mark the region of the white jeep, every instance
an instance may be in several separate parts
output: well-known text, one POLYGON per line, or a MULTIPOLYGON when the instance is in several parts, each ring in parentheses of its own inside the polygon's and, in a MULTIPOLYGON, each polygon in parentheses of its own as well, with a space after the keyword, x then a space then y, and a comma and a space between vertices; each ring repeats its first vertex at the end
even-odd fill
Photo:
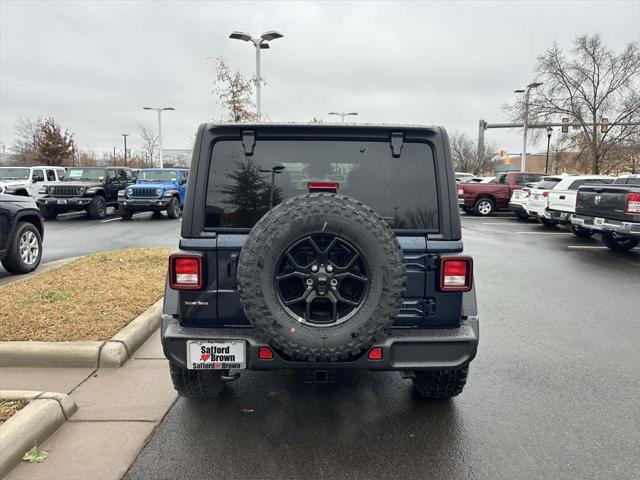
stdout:
POLYGON ((59 181, 65 176, 65 170, 63 167, 49 166, 35 166, 31 167, 0 167, 0 193, 32 197, 37 198, 40 190, 48 184, 59 181))

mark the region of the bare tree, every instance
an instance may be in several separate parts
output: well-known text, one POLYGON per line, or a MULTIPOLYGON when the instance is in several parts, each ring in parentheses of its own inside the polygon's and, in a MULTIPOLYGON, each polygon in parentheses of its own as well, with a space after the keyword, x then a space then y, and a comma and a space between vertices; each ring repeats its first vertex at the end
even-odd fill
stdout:
POLYGON ((472 173, 476 175, 482 175, 485 171, 490 169, 491 164, 491 160, 497 149, 494 144, 485 144, 484 151, 480 156, 478 152, 477 142, 471 139, 466 133, 454 132, 450 138, 450 143, 454 165, 456 171, 472 173))
POLYGON ((13 160, 16 164, 23 165, 34 165, 37 161, 37 138, 39 133, 38 122, 27 119, 19 119, 15 127, 16 138, 11 147, 13 160))
POLYGON ((248 122, 257 120, 257 115, 255 111, 255 105, 252 100, 253 94, 254 84, 252 79, 247 78, 237 71, 232 71, 227 61, 224 57, 220 56, 213 59, 216 76, 212 93, 218 98, 218 104, 224 109, 224 120, 232 122, 248 122))
POLYGON ((143 150, 148 158, 148 162, 152 167, 154 157, 159 146, 159 138, 157 134, 150 128, 139 124, 138 127, 140 135, 143 141, 143 150))
MULTIPOLYGON (((638 132, 638 127, 618 124, 640 121, 640 55, 637 43, 629 43, 619 54, 602 44, 599 34, 578 36, 571 50, 566 52, 556 44, 541 55, 537 61, 538 80, 544 84, 532 91, 529 103, 529 120, 548 121, 562 117, 568 117, 579 124, 580 130, 570 136, 570 140, 591 159, 591 172, 598 173, 609 155, 618 146, 624 144, 638 132), (602 133, 598 124, 604 118, 609 119, 610 127, 606 133, 602 133)), ((524 115, 523 99, 508 107, 514 119, 522 120, 524 115)))

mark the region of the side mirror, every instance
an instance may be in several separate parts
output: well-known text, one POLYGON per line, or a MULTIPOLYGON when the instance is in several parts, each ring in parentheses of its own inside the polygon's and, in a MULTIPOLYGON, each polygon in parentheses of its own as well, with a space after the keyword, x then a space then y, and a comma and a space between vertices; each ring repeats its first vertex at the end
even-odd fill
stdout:
POLYGON ((180 185, 183 185, 187 183, 187 179, 183 177, 180 177, 179 182, 180 185))

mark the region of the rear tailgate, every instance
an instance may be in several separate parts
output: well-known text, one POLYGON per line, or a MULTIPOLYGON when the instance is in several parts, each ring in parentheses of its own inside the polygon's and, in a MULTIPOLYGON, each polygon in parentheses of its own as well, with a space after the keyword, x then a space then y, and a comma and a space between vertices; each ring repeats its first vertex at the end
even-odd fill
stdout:
MULTIPOLYGON (((394 327, 403 328, 425 328, 458 327, 461 316, 462 293, 442 293, 437 290, 440 258, 439 253, 454 254, 462 251, 462 242, 448 242, 428 241, 434 253, 428 252, 425 236, 400 236, 399 241, 404 254, 407 271, 407 289, 401 310, 394 323, 394 327)), ((235 277, 238 257, 247 236, 243 234, 220 234, 214 239, 209 240, 204 259, 206 280, 205 292, 199 291, 179 291, 179 313, 183 326, 208 326, 251 327, 251 323, 245 315, 241 306, 235 277), (211 249, 213 241, 217 247, 211 249)), ((184 239, 180 246, 186 250, 191 250, 197 246, 195 242, 184 239)))
POLYGON ((574 213, 577 193, 577 190, 551 190, 548 195, 548 208, 551 210, 574 213))
POLYGON ((576 214, 626 221, 640 222, 640 215, 626 213, 628 196, 630 192, 640 193, 640 187, 627 186, 621 185, 608 185, 604 186, 598 186, 580 187, 578 191, 576 203, 576 214))

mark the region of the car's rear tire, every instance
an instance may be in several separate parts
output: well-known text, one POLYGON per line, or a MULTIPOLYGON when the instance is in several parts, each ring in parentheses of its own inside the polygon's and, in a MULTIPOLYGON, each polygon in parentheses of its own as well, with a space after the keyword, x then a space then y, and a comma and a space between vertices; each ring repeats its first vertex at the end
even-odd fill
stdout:
POLYGON ((118 210, 122 219, 125 220, 129 220, 132 218, 133 214, 134 213, 132 209, 122 205, 120 206, 119 206, 118 210))
POLYGON ((514 210, 514 212, 518 220, 525 221, 526 221, 529 219, 529 215, 525 212, 527 211, 519 210, 514 210))
POLYGON ((477 200, 474 206, 473 210, 475 215, 486 217, 491 215, 495 210, 495 203, 492 199, 487 197, 484 197, 477 200))
POLYGON ((592 230, 583 228, 576 225, 571 225, 571 230, 574 236, 575 236, 579 238, 588 238, 592 237, 595 232, 592 230))
POLYGON ((20 222, 16 226, 7 254, 2 264, 7 271, 13 274, 26 274, 36 269, 41 261, 42 255, 42 238, 39 231, 32 223, 24 222, 20 222))
POLYGON ((453 369, 426 371, 416 371, 413 380, 415 390, 422 398, 441 400, 457 396, 463 391, 467 379, 469 366, 457 369, 453 369))
POLYGON ((224 390, 225 382, 220 378, 228 373, 228 371, 222 370, 218 371, 210 370, 191 370, 182 368, 170 362, 170 374, 175 389, 180 396, 196 400, 203 400, 217 397, 224 390))
POLYGON ((602 243, 610 249, 620 252, 624 252, 629 251, 636 247, 640 243, 640 239, 626 236, 619 235, 612 233, 607 232, 603 232, 601 236, 602 243))
POLYGON ((106 215, 107 206, 104 198, 100 195, 95 195, 91 201, 88 208, 88 212, 89 216, 93 219, 103 219, 106 215))
POLYGON ((177 197, 172 197, 167 208, 167 214, 168 218, 173 219, 177 219, 180 215, 181 208, 180 207, 180 203, 177 197))
POLYGON ((547 228, 551 228, 556 226, 558 222, 557 221, 548 219, 543 217, 538 217, 538 220, 541 225, 547 228))
POLYGON ((55 209, 42 205, 40 208, 41 215, 47 220, 54 220, 58 217, 58 213, 55 209))
POLYGON ((345 361, 360 355, 369 349, 375 340, 385 337, 401 307, 406 285, 406 273, 403 255, 397 239, 387 222, 371 209, 355 199, 329 193, 314 193, 293 197, 269 211, 257 222, 247 239, 239 256, 237 274, 241 304, 247 316, 265 341, 287 358, 299 361, 345 361))

